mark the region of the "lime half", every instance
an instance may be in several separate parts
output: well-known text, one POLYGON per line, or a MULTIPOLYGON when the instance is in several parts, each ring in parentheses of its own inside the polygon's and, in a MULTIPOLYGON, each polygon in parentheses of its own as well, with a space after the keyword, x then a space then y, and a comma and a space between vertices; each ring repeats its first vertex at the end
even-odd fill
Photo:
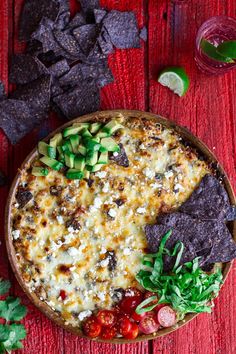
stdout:
POLYGON ((230 58, 232 57, 225 56, 219 53, 218 52, 218 47, 216 47, 208 41, 204 39, 202 39, 200 45, 201 48, 204 54, 205 54, 210 58, 217 61, 228 63, 233 63, 234 61, 230 58))
POLYGON ((188 89, 189 85, 189 79, 185 71, 182 67, 170 67, 165 69, 160 73, 160 74, 158 78, 158 82, 164 86, 168 87, 168 88, 181 97, 185 94, 188 89))
POLYGON ((218 46, 217 48, 217 52, 222 55, 226 57, 227 57, 231 58, 236 59, 236 40, 231 40, 233 41, 225 41, 218 46))

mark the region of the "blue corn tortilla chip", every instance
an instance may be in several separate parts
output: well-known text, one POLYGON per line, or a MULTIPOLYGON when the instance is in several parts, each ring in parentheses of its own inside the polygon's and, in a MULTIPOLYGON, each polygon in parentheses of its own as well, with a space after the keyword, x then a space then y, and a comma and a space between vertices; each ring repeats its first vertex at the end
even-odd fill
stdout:
POLYGON ((69 1, 67 0, 56 0, 58 1, 60 6, 59 11, 57 18, 55 22, 55 27, 58 29, 62 29, 62 31, 66 27, 70 20, 70 10, 69 1))
POLYGON ((43 17, 46 17, 54 22, 57 18, 60 10, 60 5, 58 1, 54 0, 25 0, 21 13, 20 19, 19 34, 19 39, 22 40, 26 40, 26 41, 31 39, 31 34, 37 29, 39 24, 43 17))
POLYGON ((93 63, 95 64, 101 62, 105 62, 103 61, 107 60, 107 54, 104 54, 99 44, 100 43, 96 43, 94 47, 90 52, 86 60, 87 63, 93 63))
POLYGON ((63 60, 60 60, 54 64, 53 64, 49 67, 48 68, 48 72, 54 77, 58 78, 67 73, 70 69, 70 67, 67 60, 65 59, 61 59, 63 60))
POLYGON ((109 159, 115 162, 117 165, 125 167, 129 167, 129 161, 125 150, 122 144, 121 143, 119 144, 120 148, 120 152, 118 153, 114 153, 109 156, 109 159))
POLYGON ((1 187, 7 184, 7 179, 4 173, 0 170, 0 187, 1 187))
POLYGON ((86 25, 86 21, 85 16, 81 13, 77 13, 73 18, 68 24, 66 28, 67 29, 72 30, 83 25, 86 25))
POLYGON ((223 186, 214 176, 208 174, 204 176, 199 185, 194 191, 188 200, 180 206, 179 211, 200 219, 225 219, 227 211, 230 206, 229 199, 226 191, 223 186))
POLYGON ((62 87, 65 86, 69 87, 73 87, 77 85, 84 80, 81 69, 81 63, 74 65, 70 70, 69 72, 59 78, 59 83, 62 87))
POLYGON ((65 117, 68 119, 72 119, 84 114, 93 112, 98 110, 100 105, 100 95, 99 91, 97 87, 86 82, 82 82, 80 85, 54 98, 53 101, 57 106, 65 117))
POLYGON ((99 63, 95 65, 82 63, 80 65, 82 75, 84 79, 90 79, 94 80, 97 85, 101 88, 113 82, 114 80, 112 73, 107 64, 107 63, 103 62, 105 63, 99 63))
POLYGON ((97 24, 100 24, 103 20, 107 14, 107 11, 104 9, 94 9, 94 13, 95 21, 97 24))
POLYGON ((236 206, 229 206, 226 212, 225 220, 228 221, 232 221, 236 220, 236 206))
POLYGON ((147 41, 148 31, 147 33, 147 28, 145 25, 140 31, 139 36, 142 40, 146 42, 147 41))
POLYGON ((0 102, 0 126, 3 130, 9 139, 12 144, 16 144, 20 140, 28 133, 33 129, 39 125, 47 116, 46 112, 41 111, 39 112, 28 102, 12 99, 8 99, 0 102))
POLYGON ((99 27, 95 24, 87 24, 82 26, 78 27, 73 30, 73 34, 77 42, 84 53, 86 55, 88 55, 90 51, 94 48, 99 32, 99 27))
POLYGON ((100 5, 99 4, 99 0, 79 0, 79 1, 81 5, 82 12, 84 12, 86 14, 93 14, 94 9, 99 9, 100 5))
POLYGON ((12 93, 10 97, 14 99, 18 99, 29 103, 38 111, 47 111, 49 108, 50 98, 51 76, 49 75, 44 75, 30 83, 20 86, 12 93))
POLYGON ((34 57, 29 54, 18 54, 13 56, 11 65, 10 69, 9 80, 14 83, 19 84, 25 84, 35 80, 40 76, 45 73, 47 72, 47 70, 43 64, 35 57, 34 57))
POLYGON ((111 41, 116 48, 124 49, 131 48, 140 48, 140 43, 139 32, 135 15, 133 12, 122 12, 115 10, 111 10, 106 16, 103 23, 111 39, 111 41))
POLYGON ((74 58, 76 60, 83 60, 84 56, 80 46, 73 35, 70 34, 69 31, 65 31, 55 30, 54 29, 53 34, 59 46, 63 49, 64 53, 64 57, 74 58))
POLYGON ((0 82, 0 103, 3 99, 4 100, 7 98, 4 85, 1 80, 0 82))
POLYGON ((113 45, 111 41, 110 37, 105 27, 104 26, 101 30, 100 34, 98 38, 98 43, 101 49, 103 54, 107 55, 112 53, 113 51, 113 45))

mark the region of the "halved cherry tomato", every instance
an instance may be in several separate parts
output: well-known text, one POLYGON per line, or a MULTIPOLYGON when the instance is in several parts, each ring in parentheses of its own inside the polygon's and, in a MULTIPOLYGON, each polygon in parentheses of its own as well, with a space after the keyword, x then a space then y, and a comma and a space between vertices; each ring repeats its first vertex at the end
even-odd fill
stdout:
POLYGON ((140 320, 145 317, 146 313, 138 314, 134 311, 131 316, 131 317, 134 321, 138 322, 142 321, 140 320))
POLYGON ((109 340, 115 337, 116 333, 116 331, 115 327, 110 328, 106 327, 108 328, 103 328, 101 333, 100 338, 107 340, 109 340))
POLYGON ((164 303, 163 304, 159 304, 153 309, 157 314, 161 308, 166 306, 168 304, 164 303))
POLYGON ((119 333, 123 336, 127 335, 131 330, 132 326, 132 322, 126 317, 123 317, 122 319, 121 317, 117 324, 117 328, 119 333))
POLYGON ((63 301, 67 298, 67 295, 65 290, 60 290, 59 296, 60 296, 63 301))
POLYGON ((101 332, 102 326, 101 328, 101 324, 98 321, 95 316, 89 316, 84 322, 82 326, 84 334, 91 338, 95 338, 99 336, 101 332))
POLYGON ((159 329, 160 325, 157 320, 157 317, 155 313, 153 312, 148 312, 144 318, 140 321, 139 325, 139 329, 142 333, 146 334, 150 334, 155 332, 159 329))
POLYGON ((117 319, 116 316, 115 312, 110 310, 100 310, 97 314, 97 319, 100 324, 105 327, 111 327, 115 324, 117 319))
POLYGON ((132 296, 134 297, 126 297, 121 301, 120 306, 121 310, 127 313, 131 314, 141 302, 142 300, 142 298, 137 296, 132 296))
POLYGON ((170 327, 174 325, 175 325, 176 321, 176 312, 169 306, 165 306, 161 308, 157 314, 157 318, 159 322, 162 327, 170 327))
POLYGON ((133 297, 135 296, 143 298, 141 297, 143 297, 143 293, 138 289, 134 287, 130 287, 126 289, 125 292, 124 296, 127 297, 133 297))
POLYGON ((132 326, 130 330, 124 337, 127 339, 134 339, 138 336, 139 332, 139 328, 137 324, 136 323, 132 323, 132 326))

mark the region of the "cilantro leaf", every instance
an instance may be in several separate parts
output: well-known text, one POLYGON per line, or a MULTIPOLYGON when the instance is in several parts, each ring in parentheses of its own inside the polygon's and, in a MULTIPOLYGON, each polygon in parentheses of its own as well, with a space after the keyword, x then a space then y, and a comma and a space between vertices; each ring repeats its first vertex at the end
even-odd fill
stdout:
POLYGON ((7 280, 1 280, 0 278, 0 295, 3 295, 9 291, 10 287, 11 286, 9 281, 7 280))
POLYGON ((8 339, 10 331, 9 327, 5 325, 1 324, 0 325, 0 342, 6 341, 8 339))
MULTIPOLYGON (((171 234, 171 229, 163 237, 160 244, 158 252, 154 254, 148 254, 144 256, 143 265, 147 267, 146 269, 141 269, 136 276, 137 281, 147 290, 157 293, 159 300, 155 306, 162 303, 170 303, 175 310, 179 313, 179 317, 182 318, 187 313, 211 312, 211 301, 219 292, 223 277, 220 269, 210 274, 204 272, 199 266, 199 257, 180 266, 180 262, 184 249, 184 244, 181 242, 177 242, 174 248, 173 252, 166 252, 165 245, 168 238, 171 234), (168 253, 169 256, 176 257, 174 267, 170 273, 165 273, 163 270, 163 255, 168 253)), ((147 307, 149 301, 145 300, 136 309, 136 313, 144 313, 154 308, 153 304, 147 307)))
POLYGON ((9 296, 10 297, 7 297, 5 301, 2 301, 2 309, 1 306, 1 301, 0 304, 0 316, 8 321, 18 321, 22 319, 26 314, 26 307, 20 304, 20 299, 9 296))

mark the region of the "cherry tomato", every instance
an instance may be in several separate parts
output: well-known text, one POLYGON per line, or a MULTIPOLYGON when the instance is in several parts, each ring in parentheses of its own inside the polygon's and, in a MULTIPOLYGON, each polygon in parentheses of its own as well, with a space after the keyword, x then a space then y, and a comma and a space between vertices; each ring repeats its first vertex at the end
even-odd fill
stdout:
POLYGON ((100 338, 107 340, 109 340, 115 337, 116 333, 116 331, 115 327, 110 328, 106 327, 104 328, 103 328, 101 333, 100 338))
POLYGON ((165 306, 161 308, 157 314, 157 317, 158 321, 162 327, 170 327, 174 325, 175 325, 176 321, 176 312, 169 306, 165 306))
POLYGON ((84 322, 82 326, 83 327, 83 331, 85 334, 86 335, 91 338, 95 338, 99 336, 101 332, 102 326, 101 328, 101 324, 98 321, 95 316, 89 316, 84 322))
POLYGON ((127 313, 131 314, 141 302, 142 300, 142 298, 137 296, 132 296, 134 297, 126 297, 121 301, 120 306, 121 310, 127 313))
POLYGON ((105 327, 111 327, 115 324, 117 319, 116 316, 115 312, 110 310, 100 310, 97 314, 97 319, 100 324, 105 327))
POLYGON ((65 290, 60 290, 59 296, 60 296, 63 301, 67 298, 67 295, 65 290))
POLYGON ((138 314, 134 311, 131 316, 132 319, 137 322, 140 322, 142 318, 146 315, 146 313, 140 314, 138 314))
POLYGON ((159 329, 160 325, 157 320, 157 317, 155 313, 153 312, 148 312, 144 318, 140 321, 139 325, 139 329, 142 333, 146 334, 150 334, 155 332, 159 329))
POLYGON ((164 304, 159 304, 153 309, 156 313, 159 312, 159 311, 161 308, 166 306, 166 304, 162 303, 164 304))
POLYGON ((132 326, 132 323, 128 318, 124 317, 120 319, 117 324, 118 330, 119 333, 123 336, 127 335, 131 330, 132 326))
POLYGON ((133 297, 135 296, 143 298, 143 293, 138 289, 134 287, 130 287, 126 289, 125 292, 124 296, 127 297, 133 297))
POLYGON ((139 332, 139 328, 137 324, 136 323, 132 323, 132 326, 130 330, 124 337, 127 339, 134 339, 138 336, 139 332))

